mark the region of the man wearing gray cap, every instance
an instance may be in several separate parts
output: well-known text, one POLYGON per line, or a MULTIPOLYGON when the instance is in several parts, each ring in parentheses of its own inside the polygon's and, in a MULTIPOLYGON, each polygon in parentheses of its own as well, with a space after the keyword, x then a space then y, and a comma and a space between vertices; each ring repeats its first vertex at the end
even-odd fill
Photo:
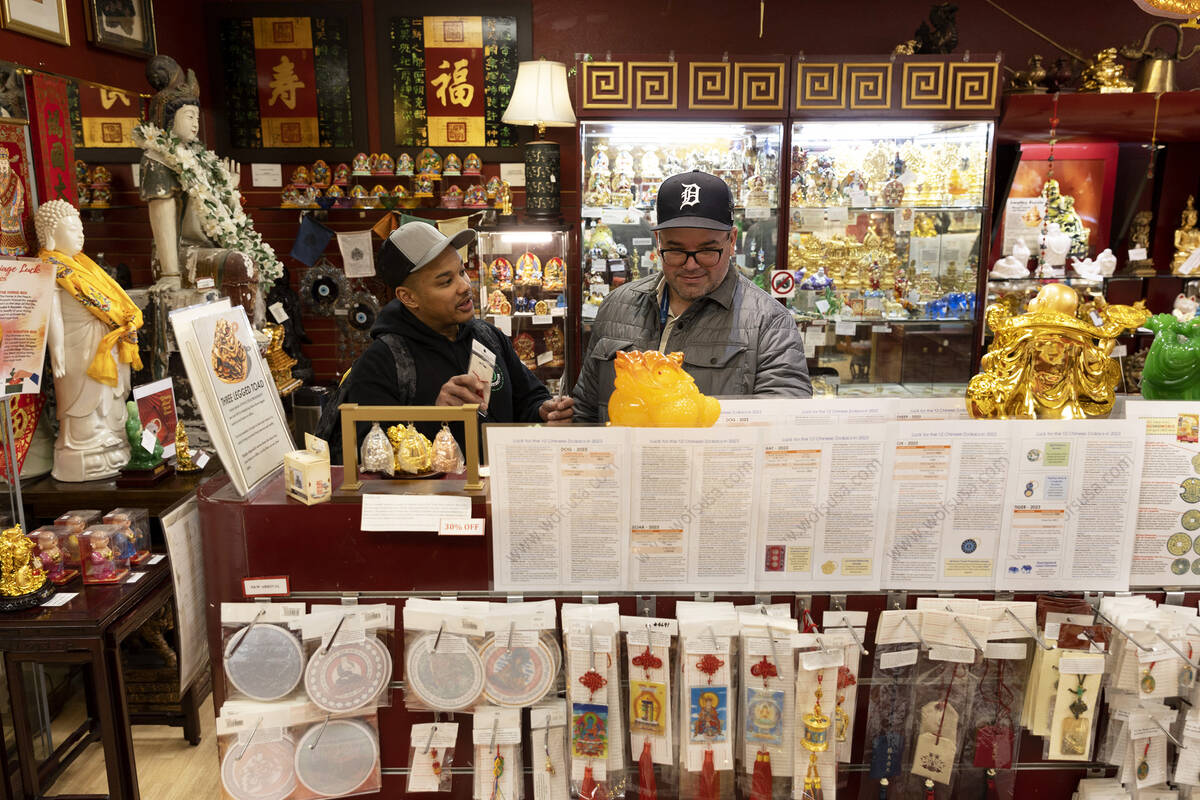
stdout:
MULTIPOLYGON (((491 325, 476 318, 471 285, 457 250, 475 240, 475 230, 467 229, 449 238, 432 225, 416 221, 399 226, 383 244, 376 259, 376 272, 386 283, 393 298, 384 306, 370 332, 374 340, 352 367, 342 401, 367 405, 481 405, 481 422, 567 422, 572 418, 572 398, 554 398, 517 356, 508 337, 491 325), (489 388, 482 379, 468 372, 473 352, 481 352, 495 364, 489 388)), ((461 426, 451 426, 462 447, 461 426)), ((431 437, 438 430, 435 424, 425 434, 431 437)))
POLYGON ((683 367, 694 379, 699 390, 707 395, 811 397, 812 393, 801 336, 788 309, 729 267, 736 244, 730 191, 722 178, 696 170, 670 177, 659 187, 655 230, 663 271, 621 286, 603 301, 592 328, 591 337, 574 392, 576 422, 606 422, 608 399, 613 389, 615 352, 636 350, 683 351, 683 367))

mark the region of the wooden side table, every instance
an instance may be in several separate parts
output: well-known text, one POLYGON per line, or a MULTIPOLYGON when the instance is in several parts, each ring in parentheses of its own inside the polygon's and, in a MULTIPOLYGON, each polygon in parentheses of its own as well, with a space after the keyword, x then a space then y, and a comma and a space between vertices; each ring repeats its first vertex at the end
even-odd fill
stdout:
POLYGON ((0 615, 0 651, 3 649, 24 797, 45 798, 44 790, 93 740, 102 742, 110 797, 131 800, 140 799, 120 654, 120 643, 139 629, 171 597, 173 590, 167 559, 134 573, 144 576, 133 583, 84 586, 77 583, 63 588, 78 595, 62 606, 36 608, 0 615), (67 738, 40 764, 35 760, 31 722, 22 667, 26 663, 78 664, 82 666, 89 719, 67 738))

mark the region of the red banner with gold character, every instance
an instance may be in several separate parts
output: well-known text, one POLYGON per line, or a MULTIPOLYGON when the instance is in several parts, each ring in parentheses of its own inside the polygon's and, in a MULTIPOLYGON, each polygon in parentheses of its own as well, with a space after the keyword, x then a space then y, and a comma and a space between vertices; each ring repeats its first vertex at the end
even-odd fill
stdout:
POLYGON ((37 159, 35 173, 37 177, 40 201, 63 199, 73 204, 77 202, 74 173, 74 154, 66 80, 41 73, 29 75, 29 112, 37 159))
POLYGON ((88 148, 138 148, 132 138, 132 129, 143 120, 142 99, 137 92, 78 81, 79 106, 83 137, 81 146, 88 148))
MULTIPOLYGON (((27 455, 46 400, 45 396, 41 394, 26 393, 17 395, 14 399, 10 399, 14 435, 14 445, 16 453, 17 471, 19 475, 27 455)), ((0 476, 11 482, 11 477, 4 450, 0 447, 0 476)))
POLYGON ((311 20, 307 17, 253 18, 258 99, 264 147, 320 147, 317 87, 311 20))
POLYGON ((485 106, 482 17, 460 17, 430 16, 423 19, 426 117, 429 145, 434 146, 459 146, 470 147, 485 146, 485 106))

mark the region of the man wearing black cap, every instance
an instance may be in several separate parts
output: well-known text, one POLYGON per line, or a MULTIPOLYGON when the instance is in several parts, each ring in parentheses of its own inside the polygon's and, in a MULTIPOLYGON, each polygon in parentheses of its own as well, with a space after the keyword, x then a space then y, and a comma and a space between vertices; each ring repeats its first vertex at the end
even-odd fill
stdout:
POLYGON ((625 350, 683 351, 685 369, 695 380, 700 391, 708 395, 810 397, 812 393, 802 342, 792 315, 781 304, 730 268, 736 242, 732 219, 732 200, 726 182, 713 175, 697 171, 672 176, 662 183, 657 196, 657 242, 663 270, 620 287, 605 299, 593 324, 590 342, 575 389, 575 422, 606 422, 608 399, 613 389, 615 352, 625 350))
MULTIPOLYGON (((435 405, 458 406, 476 402, 487 410, 480 422, 567 422, 572 418, 572 398, 554 398, 517 356, 508 337, 491 325, 475 318, 471 284, 456 249, 475 241, 475 230, 467 229, 448 238, 432 225, 414 221, 398 227, 383 244, 376 259, 377 272, 387 284, 394 298, 385 305, 371 331, 374 340, 350 370, 345 401, 365 405, 435 405), (490 389, 481 378, 468 372, 473 352, 482 349, 494 364, 490 389)), ((462 447, 462 431, 454 431, 462 447)))

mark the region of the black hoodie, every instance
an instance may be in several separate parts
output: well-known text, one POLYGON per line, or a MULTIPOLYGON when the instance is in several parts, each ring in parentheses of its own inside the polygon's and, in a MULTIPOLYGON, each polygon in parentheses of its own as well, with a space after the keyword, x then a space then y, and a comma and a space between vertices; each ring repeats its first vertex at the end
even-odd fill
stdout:
MULTIPOLYGON (((394 299, 383 307, 371 331, 374 340, 352 367, 347 402, 363 405, 434 405, 442 386, 453 377, 467 373, 471 357, 472 340, 478 338, 486 347, 489 339, 502 344, 496 355, 496 369, 486 415, 479 422, 513 423, 518 422, 542 422, 538 408, 550 397, 550 393, 516 355, 510 339, 488 323, 474 318, 461 326, 454 341, 426 326, 398 300, 394 299), (412 357, 416 371, 415 386, 401 394, 394 357, 387 344, 378 337, 384 333, 394 333, 402 337, 412 357), (489 327, 491 335, 479 335, 478 330, 489 327)), ((436 422, 416 425, 431 440, 441 426, 436 422)), ((451 425, 461 449, 463 445, 463 433, 460 425, 451 425)))

